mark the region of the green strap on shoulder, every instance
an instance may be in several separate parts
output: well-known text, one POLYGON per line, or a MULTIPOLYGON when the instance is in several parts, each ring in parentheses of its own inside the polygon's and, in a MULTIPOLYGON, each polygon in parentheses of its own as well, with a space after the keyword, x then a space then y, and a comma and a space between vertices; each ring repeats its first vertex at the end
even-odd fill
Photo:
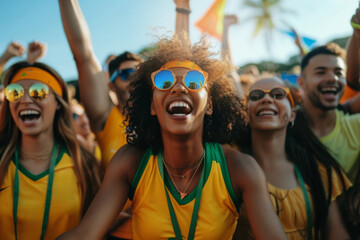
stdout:
POLYGON ((295 164, 295 170, 297 177, 299 181, 300 187, 301 187, 305 202, 306 206, 307 224, 307 238, 308 240, 312 240, 312 213, 309 195, 305 186, 305 184, 302 176, 297 166, 295 164))
MULTIPOLYGON (((205 160, 201 175, 200 180, 196 188, 196 198, 193 210, 190 226, 187 240, 193 240, 194 238, 197 221, 200 204, 201 195, 204 182, 204 178, 205 160)), ((167 202, 172 223, 174 231, 176 238, 176 240, 182 240, 181 230, 180 229, 176 216, 175 212, 170 199, 167 189, 166 190, 165 179, 164 168, 162 159, 162 155, 160 152, 158 155, 158 160, 159 170, 164 182, 164 187, 167 200, 167 202)))
MULTIPOLYGON (((40 240, 44 239, 48 221, 51 202, 52 192, 53 181, 56 163, 59 156, 57 149, 57 144, 55 140, 51 156, 50 164, 49 169, 48 183, 46 196, 44 213, 41 231, 41 235, 40 240)), ((13 217, 14 223, 15 239, 17 240, 17 215, 19 195, 19 176, 18 172, 19 166, 19 148, 18 146, 15 152, 15 165, 16 167, 14 179, 13 205, 13 217)))

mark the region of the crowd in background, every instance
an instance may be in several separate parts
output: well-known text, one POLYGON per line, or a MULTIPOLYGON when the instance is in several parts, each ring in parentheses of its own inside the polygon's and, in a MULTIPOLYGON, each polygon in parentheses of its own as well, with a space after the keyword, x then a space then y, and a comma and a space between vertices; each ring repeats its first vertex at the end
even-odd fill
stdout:
POLYGON ((76 85, 67 84, 54 69, 41 61, 47 50, 46 43, 35 41, 25 47, 16 42, 11 42, 0 57, 0 70, 2 80, 0 91, 0 239, 267 239, 360 239, 360 77, 360 9, 351 18, 353 32, 345 50, 333 42, 319 46, 306 53, 302 47, 301 40, 294 30, 301 63, 288 73, 260 72, 254 64, 240 71, 233 65, 228 37, 230 26, 239 22, 235 15, 224 15, 222 48, 220 54, 214 53, 204 38, 193 45, 188 38, 189 28, 190 0, 175 0, 176 24, 173 36, 160 37, 156 47, 141 55, 126 51, 118 55, 109 55, 102 65, 94 52, 88 25, 77 0, 59 0, 63 28, 75 61, 79 77, 76 85), (7 66, 9 59, 26 53, 26 60, 7 66), (285 79, 290 76, 296 77, 296 86, 285 79))

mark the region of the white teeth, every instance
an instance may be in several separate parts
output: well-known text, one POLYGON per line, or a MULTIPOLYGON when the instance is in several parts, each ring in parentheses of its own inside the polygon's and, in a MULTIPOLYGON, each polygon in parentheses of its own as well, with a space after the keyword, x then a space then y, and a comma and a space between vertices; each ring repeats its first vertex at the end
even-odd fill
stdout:
POLYGON ((25 110, 20 112, 20 116, 28 115, 39 114, 41 113, 35 110, 25 110))
POLYGON ((183 113, 176 113, 172 115, 176 116, 185 116, 185 114, 183 113))
POLYGON ((274 111, 270 110, 264 110, 260 112, 259 111, 259 116, 268 115, 275 115, 276 113, 274 111))
POLYGON ((172 110, 173 107, 184 107, 189 109, 190 107, 187 103, 180 101, 176 101, 172 103, 171 103, 168 108, 170 110, 172 110))
POLYGON ((336 92, 337 90, 337 88, 335 87, 326 87, 321 90, 323 91, 332 91, 336 92))

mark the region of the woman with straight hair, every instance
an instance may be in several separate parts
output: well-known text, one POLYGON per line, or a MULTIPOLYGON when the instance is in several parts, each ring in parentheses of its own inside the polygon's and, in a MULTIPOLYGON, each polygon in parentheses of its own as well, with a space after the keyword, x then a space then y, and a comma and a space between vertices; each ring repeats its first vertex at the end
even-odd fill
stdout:
POLYGON ((73 127, 71 111, 69 105, 67 89, 63 80, 55 70, 45 64, 39 63, 18 62, 11 66, 4 75, 5 99, 0 121, 0 239, 54 239, 62 233, 71 229, 77 225, 90 203, 97 190, 101 180, 101 172, 97 161, 87 152, 80 147, 73 127))

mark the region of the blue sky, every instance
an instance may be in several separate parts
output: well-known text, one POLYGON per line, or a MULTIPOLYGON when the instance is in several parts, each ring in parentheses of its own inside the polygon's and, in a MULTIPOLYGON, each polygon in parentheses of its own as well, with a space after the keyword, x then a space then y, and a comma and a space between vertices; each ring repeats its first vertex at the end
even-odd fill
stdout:
MULTIPOLYGON (((95 54, 102 63, 108 54, 113 53, 117 54, 126 50, 137 52, 148 45, 156 41, 156 33, 167 33, 175 29, 175 6, 173 0, 79 0, 83 12, 90 28, 95 54)), ((25 46, 30 42, 34 40, 45 42, 48 46, 47 55, 41 60, 53 67, 67 80, 77 78, 76 67, 62 28, 58 3, 54 0, 2 0, 0 7, 0 52, 3 52, 12 40, 18 41, 25 46)), ((285 26, 281 23, 285 20, 301 34, 308 37, 316 39, 318 44, 323 44, 334 38, 347 36, 353 34, 349 22, 351 17, 358 5, 358 0, 283 0, 282 6, 293 12, 282 15, 281 19, 275 14, 275 20, 280 28, 285 26)), ((265 49, 264 35, 260 34, 254 39, 252 35, 255 23, 245 20, 256 13, 243 6, 243 0, 227 0, 226 13, 237 15, 240 23, 230 28, 230 42, 234 63, 238 65, 265 60, 272 60, 286 62, 289 57, 297 53, 293 40, 285 35, 275 31, 272 40, 272 49, 271 53, 265 49)), ((193 43, 200 39, 201 33, 195 28, 194 24, 204 13, 214 0, 192 0, 190 3, 192 12, 190 16, 190 36, 193 43)), ((214 51, 219 51, 220 43, 215 40, 211 40, 214 51)), ((8 64, 25 58, 19 57, 8 64)))

